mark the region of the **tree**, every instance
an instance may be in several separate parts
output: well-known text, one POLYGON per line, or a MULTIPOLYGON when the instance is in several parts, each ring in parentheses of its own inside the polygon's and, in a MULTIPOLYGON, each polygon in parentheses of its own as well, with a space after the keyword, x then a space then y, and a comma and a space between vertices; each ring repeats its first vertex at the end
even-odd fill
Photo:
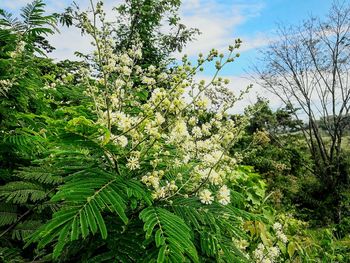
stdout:
POLYGON ((117 49, 128 48, 136 41, 140 41, 143 45, 142 50, 143 53, 142 64, 149 65, 159 65, 160 62, 167 60, 170 54, 175 51, 181 51, 183 47, 199 33, 199 30, 194 28, 187 28, 181 21, 178 12, 181 2, 180 0, 163 0, 159 1, 149 0, 126 0, 125 3, 116 8, 119 14, 118 21, 118 39, 116 39, 117 45, 117 49), (170 28, 169 33, 164 33, 164 25, 170 28))
MULTIPOLYGON (((349 65, 350 61, 350 6, 344 2, 335 1, 332 6, 327 17, 323 20, 312 17, 305 21, 299 27, 280 27, 278 31, 278 41, 274 42, 263 52, 262 61, 264 65, 262 69, 256 66, 255 70, 258 74, 260 84, 266 89, 278 96, 286 104, 294 108, 299 108, 307 119, 308 125, 301 127, 314 161, 315 172, 320 178, 324 188, 322 192, 333 198, 332 204, 339 208, 339 191, 342 185, 347 184, 349 174, 342 164, 343 150, 341 146, 350 109, 349 65), (326 130, 326 136, 322 135, 318 119, 320 119, 326 130)), ((340 220, 342 212, 336 211, 335 219, 340 220)), ((296 118, 302 118, 296 113, 296 118)))
MULTIPOLYGON (((20 157, 25 154, 27 159, 5 170, 8 176, 3 176, 0 188, 0 262, 181 262, 248 262, 245 252, 233 238, 248 238, 242 222, 257 219, 254 208, 247 199, 249 194, 256 205, 264 193, 264 188, 257 175, 237 165, 235 158, 229 156, 229 148, 241 134, 245 122, 238 123, 230 119, 227 112, 234 106, 234 102, 225 92, 227 83, 215 74, 210 83, 196 81, 195 75, 205 63, 218 59, 222 65, 233 62, 234 52, 239 45, 230 47, 228 56, 221 56, 215 49, 206 57, 199 57, 197 65, 193 66, 184 58, 182 65, 168 69, 154 66, 143 69, 136 63, 142 56, 142 50, 137 44, 114 55, 113 26, 104 20, 105 14, 100 3, 91 5, 91 21, 85 13, 78 17, 86 32, 93 38, 97 51, 88 57, 90 62, 85 68, 80 64, 66 62, 55 64, 45 61, 39 64, 34 52, 20 51, 9 56, 8 51, 0 52, 0 72, 4 72, 3 77, 16 77, 14 70, 24 63, 23 69, 33 68, 31 74, 21 82, 17 79, 6 93, 9 98, 1 100, 0 107, 6 114, 1 123, 4 129, 0 136, 0 149, 7 149, 20 157), (45 111, 36 111, 31 103, 25 103, 23 109, 4 102, 18 99, 13 94, 19 88, 36 97, 38 104, 47 106, 45 111), (206 120, 208 99, 204 92, 219 87, 223 91, 217 95, 224 106, 212 112, 213 118, 206 120), (187 87, 193 88, 189 101, 184 100, 187 87), (239 173, 234 182, 230 179, 233 172, 239 173), (36 141, 42 145, 27 144, 36 141), (7 124, 10 114, 12 123, 7 124), (140 80, 136 86, 133 80, 140 80), (253 191, 251 186, 257 184, 253 191)), ((15 44, 9 41, 10 48, 17 48, 15 44)), ((10 27, 7 34, 16 34, 10 27)), ((14 163, 6 162, 9 167, 14 163)))
MULTIPOLYGON (((180 0, 126 0, 113 9, 117 12, 116 25, 114 29, 115 52, 119 53, 131 48, 135 43, 142 44, 142 59, 138 60, 138 65, 145 67, 150 65, 157 66, 168 63, 172 60, 169 57, 172 52, 181 51, 186 44, 191 41, 200 33, 198 29, 194 28, 188 28, 182 23, 178 14, 178 10, 181 4, 180 0)), ((76 3, 73 7, 68 7, 65 13, 59 15, 61 24, 69 26, 73 24, 82 29, 84 34, 84 26, 75 19, 80 14, 79 7, 76 3)), ((102 8, 103 2, 101 2, 97 8, 102 8)))

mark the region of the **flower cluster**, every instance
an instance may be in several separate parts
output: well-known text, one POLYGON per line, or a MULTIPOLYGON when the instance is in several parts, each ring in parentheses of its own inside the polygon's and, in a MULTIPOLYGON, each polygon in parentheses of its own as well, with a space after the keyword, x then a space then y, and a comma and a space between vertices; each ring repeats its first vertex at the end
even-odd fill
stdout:
POLYGON ((88 87, 86 93, 94 102, 95 113, 98 117, 97 123, 109 129, 109 134, 100 139, 102 144, 111 143, 123 150, 109 153, 115 155, 112 159, 125 164, 125 168, 151 190, 154 199, 167 200, 176 195, 197 197, 204 205, 216 202, 227 206, 231 201, 231 186, 234 182, 231 176, 234 172, 237 160, 229 154, 229 150, 239 137, 245 120, 232 118, 228 113, 238 99, 228 88, 229 81, 216 76, 208 83, 196 80, 195 74, 202 69, 204 63, 216 60, 217 74, 224 65, 233 61, 236 56, 233 52, 239 45, 238 41, 234 47, 230 47, 228 56, 221 55, 217 50, 213 50, 205 57, 200 54, 197 65, 192 65, 185 56, 181 64, 170 69, 158 68, 152 65, 140 67, 137 62, 142 58, 142 44, 132 43, 129 49, 116 52, 110 23, 106 21, 101 2, 90 13, 82 13, 78 18, 80 27, 94 39, 93 44, 96 48, 88 69, 80 72, 88 87), (102 29, 95 27, 97 19, 102 29), (174 175, 176 169, 182 170, 174 175))
POLYGON ((4 80, 0 80, 0 95, 6 96, 6 95, 13 85, 13 82, 7 79, 2 79, 4 80))
POLYGON ((282 227, 282 225, 280 223, 276 222, 275 224, 274 222, 273 228, 275 232, 277 239, 281 241, 282 243, 286 244, 288 242, 288 238, 287 237, 284 233, 282 227))
POLYGON ((253 256, 256 261, 256 262, 265 263, 271 263, 276 262, 280 254, 281 253, 279 248, 276 246, 267 247, 263 244, 261 242, 253 252, 253 256))

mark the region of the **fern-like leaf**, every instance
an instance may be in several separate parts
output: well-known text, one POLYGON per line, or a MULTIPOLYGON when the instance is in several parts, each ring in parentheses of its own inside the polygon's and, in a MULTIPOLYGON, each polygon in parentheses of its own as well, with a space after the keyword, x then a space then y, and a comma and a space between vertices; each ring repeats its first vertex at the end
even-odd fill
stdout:
POLYGON ((26 31, 34 36, 38 36, 43 34, 47 35, 48 34, 53 34, 54 32, 51 28, 45 27, 42 26, 50 24, 48 25, 54 26, 55 21, 55 17, 53 16, 44 16, 44 12, 45 3, 41 0, 35 0, 31 3, 27 4, 21 11, 22 11, 21 15, 24 20, 24 24, 26 25, 26 31))
POLYGON ((107 230, 104 218, 102 212, 109 211, 118 215, 125 225, 129 222, 125 213, 127 196, 126 190, 128 186, 121 178, 112 173, 108 173, 99 169, 91 169, 87 171, 82 171, 73 175, 68 178, 66 183, 60 187, 58 192, 52 199, 52 201, 63 201, 63 208, 54 214, 52 219, 31 238, 29 243, 39 241, 38 247, 43 247, 55 239, 58 239, 53 255, 55 259, 58 257, 65 244, 71 241, 78 240, 80 237, 85 238, 90 234, 100 233, 103 239, 107 239, 107 230))
POLYGON ((24 204, 28 202, 28 201, 37 202, 37 201, 45 199, 47 194, 47 191, 39 185, 35 183, 20 181, 16 181, 14 182, 10 182, 3 186, 0 186, 0 197, 4 198, 6 202, 11 202, 17 204, 24 204))
POLYGON ((17 219, 18 214, 17 213, 17 208, 15 205, 3 203, 1 204, 0 213, 0 226, 8 225, 14 223, 17 219))
POLYGON ((166 262, 184 262, 187 255, 193 262, 199 262, 196 249, 193 243, 193 238, 191 230, 185 223, 183 219, 165 209, 151 206, 143 210, 140 214, 140 218, 144 223, 144 230, 146 233, 146 239, 148 239, 152 236, 154 236, 156 247, 159 248, 157 258, 157 263, 166 262))
POLYGON ((24 262, 24 259, 20 256, 20 252, 19 250, 15 248, 5 247, 0 247, 0 262, 7 263, 19 263, 24 262))
POLYGON ((26 239, 27 238, 32 234, 42 225, 41 221, 37 220, 26 220, 28 221, 21 222, 16 225, 12 232, 12 239, 16 239, 21 241, 26 239))

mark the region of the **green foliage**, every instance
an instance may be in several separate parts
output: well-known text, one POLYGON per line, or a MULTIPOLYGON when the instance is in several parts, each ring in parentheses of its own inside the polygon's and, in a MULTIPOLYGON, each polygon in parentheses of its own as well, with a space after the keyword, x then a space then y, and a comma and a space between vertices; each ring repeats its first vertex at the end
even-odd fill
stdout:
POLYGON ((165 209, 150 206, 142 211, 139 216, 144 221, 144 230, 146 233, 146 239, 149 239, 154 234, 154 240, 159 251, 157 257, 157 263, 168 262, 181 262, 185 261, 185 254, 194 262, 199 262, 197 252, 192 240, 191 230, 181 218, 165 209))
MULTIPOLYGON (((48 59, 35 56, 53 48, 46 42, 45 37, 54 32, 57 15, 45 15, 43 1, 37 0, 23 8, 21 21, 1 9, 0 32, 0 123, 2 131, 0 137, 0 262, 7 262, 252 262, 257 261, 254 253, 262 243, 266 248, 279 248, 280 257, 274 262, 320 262, 330 260, 345 262, 348 249, 348 221, 346 217, 333 233, 330 229, 310 230, 306 223, 275 211, 266 192, 279 189, 292 200, 303 191, 290 187, 291 182, 305 174, 308 158, 304 153, 302 144, 296 146, 278 133, 294 130, 289 108, 273 113, 262 101, 263 114, 251 114, 251 124, 242 138, 240 133, 247 117, 205 112, 205 100, 197 101, 188 109, 177 111, 181 106, 180 93, 190 84, 180 81, 184 80, 204 89, 204 84, 192 83, 196 69, 189 66, 186 58, 183 66, 170 69, 147 69, 143 80, 132 74, 122 82, 126 87, 125 112, 114 112, 112 117, 105 113, 113 103, 118 105, 113 88, 124 75, 116 70, 110 74, 105 72, 106 65, 99 61, 90 63, 66 61, 55 63, 48 59), (198 117, 185 131, 185 136, 194 136, 193 126, 207 124, 207 131, 203 128, 202 138, 194 141, 209 148, 215 143, 214 153, 222 157, 204 154, 200 157, 196 147, 195 157, 186 162, 181 147, 182 142, 171 142, 172 136, 178 139, 185 122, 193 116, 198 117), (164 94, 173 88, 177 96, 163 98, 154 105, 147 104, 155 89, 164 86, 164 94), (208 128, 210 120, 231 125, 233 132, 218 133, 217 142, 207 141, 220 127, 208 128), (225 155, 217 149, 240 140, 232 149, 231 155, 225 155), (148 90, 145 80, 160 79, 161 72, 167 77, 148 90), (274 226, 276 220, 283 222, 283 233, 274 226), (129 119, 139 121, 136 128, 127 126, 129 119), (213 165, 199 167, 203 160, 213 165), (158 124, 159 132, 152 134, 154 126, 158 124), (93 68, 91 75, 86 76, 89 66, 93 68), (152 116, 154 110, 159 110, 158 115, 152 116), (262 130, 270 130, 270 137, 262 130), (238 163, 243 155, 243 165, 238 163), (180 166, 174 162, 179 157, 180 166), (287 147, 279 147, 282 141, 287 147)), ((128 35, 132 36, 131 41, 141 38, 143 59, 139 64, 145 67, 152 62, 159 63, 171 52, 182 47, 196 31, 184 29, 176 15, 180 1, 135 1, 119 6, 119 13, 132 19, 134 26, 122 24, 119 30, 119 53, 130 45, 128 35), (172 26, 181 28, 179 35, 164 35, 157 31, 167 11, 172 26)), ((60 18, 69 26, 73 23, 69 16, 60 18)), ((348 208, 349 198, 344 194, 342 206, 348 208)), ((220 56, 213 50, 207 60, 220 56)), ((129 63, 130 55, 122 57, 129 63)))
POLYGON ((56 29, 55 25, 56 23, 56 16, 52 15, 45 15, 45 9, 44 11, 45 3, 41 0, 34 0, 33 2, 26 5, 21 11, 22 21, 17 18, 13 18, 12 14, 0 8, 0 37, 5 43, 8 41, 15 43, 20 40, 25 44, 24 48, 30 52, 34 52, 35 51, 41 54, 44 54, 43 49, 50 52, 53 48, 44 37, 48 35, 53 34, 56 29))
POLYGON ((142 44, 142 61, 138 62, 143 66, 154 65, 158 66, 160 64, 168 61, 171 53, 175 51, 181 51, 186 44, 199 34, 199 30, 194 28, 188 28, 182 23, 178 13, 181 1, 177 0, 165 1, 139 0, 128 0, 116 8, 119 17, 118 18, 117 38, 115 40, 117 43, 117 50, 128 49, 133 44, 140 41, 142 44), (165 23, 170 29, 170 33, 165 34, 160 27, 165 23))

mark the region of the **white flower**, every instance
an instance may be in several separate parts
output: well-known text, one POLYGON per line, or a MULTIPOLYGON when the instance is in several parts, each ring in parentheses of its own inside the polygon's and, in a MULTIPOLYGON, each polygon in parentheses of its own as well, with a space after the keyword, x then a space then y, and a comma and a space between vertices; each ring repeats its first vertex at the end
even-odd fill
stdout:
POLYGON ((278 247, 272 247, 270 248, 269 249, 269 250, 268 254, 271 259, 275 259, 276 258, 280 255, 280 251, 278 247))
POLYGON ((199 138, 202 137, 202 133, 200 128, 197 126, 192 129, 192 133, 195 138, 199 138))
POLYGON ((124 81, 120 79, 116 79, 115 82, 115 87, 118 89, 124 85, 126 83, 124 81))
POLYGON ((265 248, 264 244, 260 243, 259 243, 257 248, 260 250, 264 250, 265 248))
POLYGON ((219 190, 218 194, 217 195, 218 202, 222 204, 222 205, 226 205, 230 203, 230 189, 225 185, 223 185, 219 190))
POLYGON ((288 240, 287 236, 283 233, 279 231, 278 233, 277 231, 277 238, 283 242, 285 245, 288 241, 288 240))
POLYGON ((154 188, 156 189, 159 188, 159 177, 155 176, 153 176, 153 175, 149 177, 148 180, 149 182, 153 187, 154 188))
POLYGON ((137 157, 133 156, 129 158, 128 161, 128 162, 126 166, 131 170, 135 170, 140 168, 139 159, 137 157))
POLYGON ((197 124, 198 121, 197 118, 192 116, 189 120, 189 122, 188 120, 189 125, 193 126, 197 124))
POLYGON ((142 68, 138 65, 137 64, 134 68, 134 69, 136 73, 137 74, 141 74, 143 72, 142 68))
POLYGON ((185 155, 183 158, 183 163, 187 164, 189 162, 191 158, 189 155, 185 155))
POLYGON ((122 135, 122 136, 117 137, 117 142, 120 146, 124 148, 125 147, 127 146, 128 142, 128 141, 127 137, 126 137, 122 135))
POLYGON ((127 76, 131 74, 132 71, 131 68, 130 68, 127 66, 123 66, 121 69, 122 74, 127 75, 127 76))
POLYGON ((124 132, 128 130, 132 127, 132 121, 130 117, 125 115, 125 114, 121 113, 123 114, 116 114, 116 116, 118 119, 118 125, 124 132))
POLYGON ((199 198, 202 203, 207 204, 211 204, 213 202, 214 198, 212 195, 212 193, 207 189, 202 190, 199 194, 199 198))
POLYGON ((132 61, 133 62, 131 58, 126 54, 122 54, 124 55, 121 55, 119 59, 120 59, 121 63, 127 66, 128 66, 132 65, 132 61))
POLYGON ((155 79, 147 77, 148 76, 143 76, 142 79, 142 83, 146 84, 147 85, 152 85, 156 84, 156 83, 155 79))
POLYGON ((139 48, 135 50, 134 53, 135 58, 141 59, 142 57, 142 52, 141 48, 139 48))
POLYGON ((215 116, 215 119, 219 121, 222 120, 223 116, 221 113, 217 113, 215 116))
POLYGON ((210 183, 214 185, 218 185, 222 183, 222 179, 220 175, 213 169, 212 170, 208 172, 210 172, 209 178, 208 178, 210 183))
POLYGON ((155 115, 155 119, 158 125, 160 125, 165 122, 165 118, 160 114, 162 113, 157 112, 155 115))
POLYGON ((151 64, 148 68, 149 73, 150 72, 154 72, 156 69, 156 67, 152 65, 151 64))
POLYGON ((208 135, 212 134, 210 132, 211 125, 209 123, 207 124, 203 124, 202 126, 202 130, 203 134, 208 136, 208 135))
POLYGON ((158 189, 154 192, 152 194, 153 199, 164 198, 166 196, 166 192, 164 187, 162 187, 158 189))
POLYGON ((277 222, 273 224, 273 229, 276 231, 281 231, 282 229, 282 225, 279 223, 277 222))
POLYGON ((168 76, 165 72, 163 72, 157 77, 161 80, 164 80, 169 77, 168 76))
POLYGON ((203 158, 203 161, 209 164, 209 165, 213 165, 217 163, 220 159, 221 158, 223 153, 220 151, 213 151, 213 152, 209 154, 205 154, 203 158))
POLYGON ((256 250, 253 251, 253 255, 255 259, 259 262, 264 258, 264 253, 263 249, 261 249, 260 250, 259 245, 256 250))
POLYGON ((186 123, 182 120, 178 120, 175 124, 175 125, 171 132, 170 137, 171 137, 171 141, 178 142, 183 140, 187 137, 189 136, 187 129, 186 123))
POLYGON ((210 103, 210 101, 208 97, 203 97, 197 101, 196 102, 195 104, 200 108, 204 109, 207 108, 210 103))

